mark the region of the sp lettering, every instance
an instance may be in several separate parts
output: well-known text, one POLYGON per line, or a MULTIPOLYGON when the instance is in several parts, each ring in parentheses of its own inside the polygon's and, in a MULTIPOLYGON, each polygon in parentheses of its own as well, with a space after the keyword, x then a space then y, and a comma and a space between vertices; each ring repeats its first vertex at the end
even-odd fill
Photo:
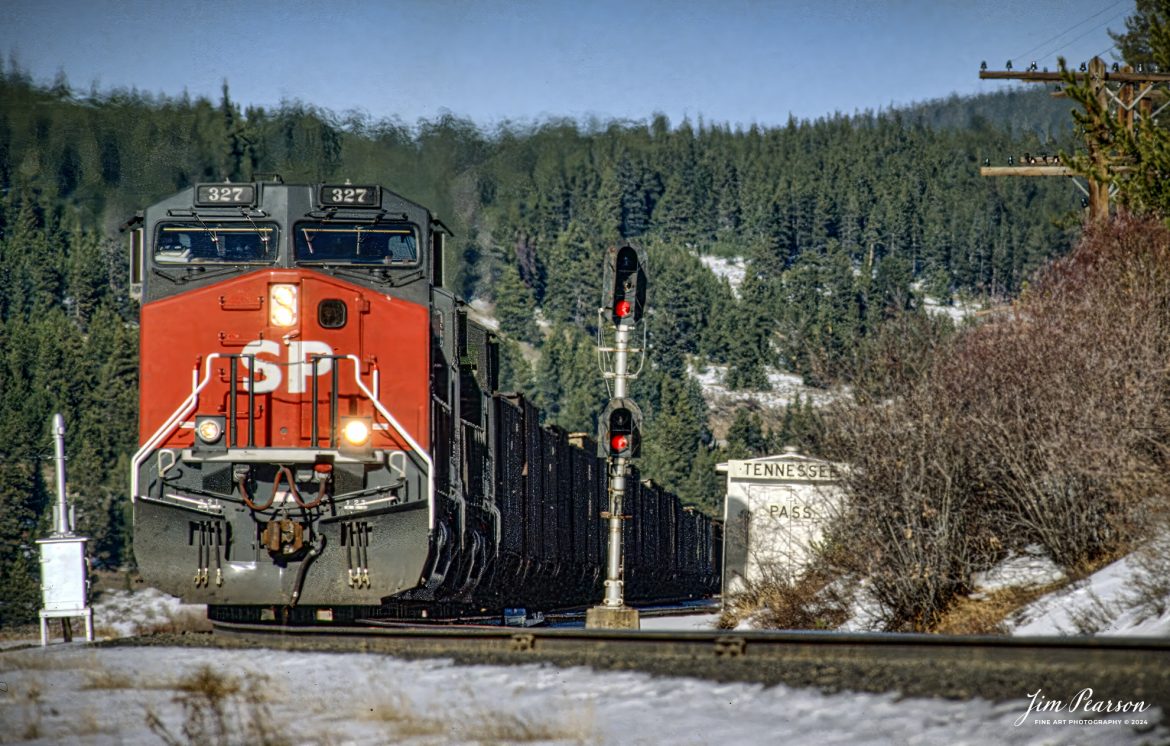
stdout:
MULTIPOLYGON (((281 363, 281 344, 274 340, 253 340, 243 347, 243 355, 254 355, 253 368, 256 379, 251 389, 256 393, 269 393, 278 390, 284 381, 284 370, 288 372, 287 391, 292 394, 304 393, 310 389, 313 372, 313 357, 333 355, 333 348, 325 342, 308 340, 287 342, 287 363, 281 363)), ((327 358, 316 361, 316 375, 321 376, 331 371, 333 360, 327 358)), ((248 361, 245 357, 238 362, 247 370, 248 361)), ((242 379, 246 386, 250 381, 246 374, 242 379)))

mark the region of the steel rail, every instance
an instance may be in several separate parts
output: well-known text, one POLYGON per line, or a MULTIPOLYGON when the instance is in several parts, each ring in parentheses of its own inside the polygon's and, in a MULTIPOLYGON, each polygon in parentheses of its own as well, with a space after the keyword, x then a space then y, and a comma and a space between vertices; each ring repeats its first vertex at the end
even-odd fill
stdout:
POLYGON ((454 626, 310 627, 214 622, 215 637, 246 641, 249 645, 293 649, 383 653, 408 657, 443 657, 470 664, 509 664, 544 662, 560 665, 585 665, 603 669, 640 670, 657 674, 818 688, 827 691, 898 692, 905 696, 978 697, 993 700, 1027 698, 1040 689, 1050 697, 1072 697, 1089 687, 1097 700, 1144 701, 1170 715, 1170 640, 1143 638, 1027 638, 858 633, 702 631, 687 632, 454 626))

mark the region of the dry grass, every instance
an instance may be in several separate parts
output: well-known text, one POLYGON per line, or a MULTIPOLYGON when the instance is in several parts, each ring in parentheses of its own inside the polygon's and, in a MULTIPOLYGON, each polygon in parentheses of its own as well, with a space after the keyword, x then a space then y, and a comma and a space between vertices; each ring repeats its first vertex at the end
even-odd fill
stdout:
POLYGON ((80 657, 49 654, 40 648, 32 650, 26 650, 0 653, 0 672, 6 671, 69 670, 94 671, 100 670, 102 666, 94 655, 90 654, 80 657))
POLYGON ((964 635, 997 635, 1006 633, 1005 621, 1016 610, 1047 594, 1066 586, 1070 582, 1066 579, 1052 584, 1023 588, 1006 588, 987 593, 979 598, 963 597, 955 601, 940 618, 932 632, 943 634, 964 635))
POLYGON ((483 744, 530 743, 552 741, 582 743, 590 743, 596 740, 594 712, 590 709, 584 712, 574 711, 561 717, 533 719, 513 713, 487 710, 468 717, 462 724, 454 729, 452 735, 467 738, 483 744))
POLYGON ((106 669, 86 672, 86 680, 82 688, 89 690, 106 690, 129 689, 158 688, 154 687, 143 686, 140 682, 136 682, 128 675, 122 672, 117 672, 106 669))
POLYGON ((41 738, 44 734, 44 719, 51 707, 43 697, 44 692, 41 682, 34 677, 20 683, 20 688, 7 694, 13 701, 5 704, 1 711, 4 715, 4 727, 0 728, 0 743, 18 743, 41 738))
MULTIPOLYGON (((362 719, 386 724, 388 740, 396 741, 414 738, 435 738, 440 742, 472 742, 478 744, 505 744, 547 742, 591 743, 595 741, 594 715, 591 707, 565 714, 546 714, 532 716, 483 707, 478 707, 466 713, 448 712, 442 717, 436 717, 420 712, 417 705, 401 694, 391 693, 382 696, 371 702, 357 714, 362 719)), ((467 698, 474 701, 474 695, 469 693, 467 698)))
POLYGON ((832 578, 814 569, 794 580, 783 577, 766 579, 760 582, 748 583, 746 590, 728 598, 717 624, 721 629, 733 629, 742 621, 750 619, 754 626, 771 629, 818 630, 836 629, 848 618, 849 600, 832 578))
POLYGON ((39 638, 39 627, 35 624, 29 624, 27 625, 17 625, 6 627, 0 627, 0 641, 6 641, 30 639, 35 639, 39 638))
POLYGON ((262 692, 266 690, 267 677, 251 678, 246 688, 237 677, 217 671, 209 666, 203 666, 174 683, 176 693, 172 701, 181 706, 183 713, 183 722, 176 734, 151 707, 146 710, 146 723, 152 732, 169 746, 188 744, 227 746, 234 744, 254 744, 258 746, 278 746, 291 743, 292 739, 278 730, 262 692))
POLYGON ((395 734, 403 738, 427 736, 437 736, 446 733, 449 724, 442 719, 433 717, 418 712, 416 707, 404 695, 392 694, 373 702, 368 708, 363 708, 359 715, 362 719, 374 721, 391 726, 395 734))

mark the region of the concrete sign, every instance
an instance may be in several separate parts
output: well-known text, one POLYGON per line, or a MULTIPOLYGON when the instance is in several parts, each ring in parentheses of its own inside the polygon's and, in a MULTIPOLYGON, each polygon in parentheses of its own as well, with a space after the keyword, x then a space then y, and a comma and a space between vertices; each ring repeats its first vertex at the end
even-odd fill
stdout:
POLYGON ((822 538, 825 524, 841 509, 842 501, 838 485, 841 467, 830 462, 789 452, 782 455, 746 460, 734 460, 719 465, 717 470, 729 476, 724 510, 725 532, 723 582, 724 597, 747 589, 750 584, 773 581, 790 582, 798 578, 810 560, 812 547, 822 538))

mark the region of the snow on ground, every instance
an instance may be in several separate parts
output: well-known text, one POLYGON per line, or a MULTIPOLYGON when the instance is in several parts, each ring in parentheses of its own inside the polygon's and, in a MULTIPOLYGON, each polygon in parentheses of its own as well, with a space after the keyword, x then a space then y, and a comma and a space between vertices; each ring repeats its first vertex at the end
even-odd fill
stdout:
POLYGON ((640 616, 640 629, 646 631, 711 631, 715 628, 721 614, 717 613, 710 613, 652 617, 640 616))
MULTIPOLYGON (((790 744, 1117 744, 1170 743, 1170 734, 1157 707, 1129 715, 1068 713, 1069 724, 1048 723, 1048 713, 1029 713, 1026 685, 1016 700, 995 703, 979 699, 960 701, 852 693, 826 695, 814 690, 716 682, 533 664, 516 666, 458 666, 447 660, 406 661, 379 655, 312 653, 253 649, 233 651, 186 648, 97 648, 60 644, 0 652, 0 740, 36 744, 151 744, 161 742, 288 742, 302 744, 446 744, 450 743, 637 744, 779 743, 790 744), (1136 719, 1152 725, 1125 724, 1136 719)), ((1014 634, 1067 634, 1076 608, 1101 604, 1118 610, 1104 634, 1170 634, 1170 615, 1141 619, 1124 603, 1133 598, 1132 581, 1144 571, 1129 557, 1022 610, 1014 634)), ((151 588, 134 592, 107 592, 95 607, 99 630, 126 635, 193 610, 151 588)), ((1033 548, 974 578, 982 593, 1010 586, 1047 584, 1062 578, 1059 570, 1033 548)), ((691 616, 642 617, 644 631, 712 629, 719 616, 708 608, 691 616)))
MULTIPOLYGON (((0 677, 8 691, 0 693, 0 720, 6 724, 4 738, 31 744, 154 744, 161 741, 249 743, 286 741, 307 744, 438 744, 534 742, 548 744, 856 744, 1131 744, 1167 742, 1170 731, 1160 726, 1127 726, 1121 717, 1108 716, 1068 725, 1048 725, 1029 715, 1027 698, 995 703, 982 700, 956 701, 854 693, 827 695, 811 690, 706 681, 533 664, 514 666, 457 666, 446 660, 406 661, 379 655, 310 653, 273 650, 218 650, 183 648, 118 649, 62 645, 0 654, 0 677)), ((1127 718, 1159 723, 1161 711, 1152 708, 1127 718)))
POLYGON ((179 599, 147 586, 134 592, 119 590, 107 590, 93 603, 95 634, 99 637, 122 637, 146 634, 158 629, 173 626, 184 628, 199 626, 199 622, 206 619, 206 606, 183 604, 179 599))
POLYGON ((982 309, 979 303, 956 301, 949 305, 942 304, 938 299, 928 296, 923 298, 923 307, 926 313, 933 315, 939 315, 948 316, 958 326, 968 319, 973 317, 982 309))
POLYGON ((1012 553, 989 571, 973 574, 972 584, 976 591, 970 595, 976 599, 985 597, 990 593, 1007 588, 1026 588, 1039 587, 1066 580, 1065 573, 1049 558, 1044 554, 1042 548, 1037 545, 1028 546, 1021 554, 1012 553))
POLYGON ((1157 575, 1158 571, 1141 563, 1141 554, 1133 553, 1105 567, 1088 577, 1042 597, 1012 614, 1007 621, 1011 634, 1021 636, 1074 635, 1087 634, 1110 636, 1170 636, 1170 598, 1166 594, 1170 583, 1157 575))
POLYGON ((727 279, 735 298, 739 298, 739 289, 746 275, 746 270, 743 259, 739 257, 728 258, 708 255, 699 256, 701 262, 718 277, 722 279, 727 279))

